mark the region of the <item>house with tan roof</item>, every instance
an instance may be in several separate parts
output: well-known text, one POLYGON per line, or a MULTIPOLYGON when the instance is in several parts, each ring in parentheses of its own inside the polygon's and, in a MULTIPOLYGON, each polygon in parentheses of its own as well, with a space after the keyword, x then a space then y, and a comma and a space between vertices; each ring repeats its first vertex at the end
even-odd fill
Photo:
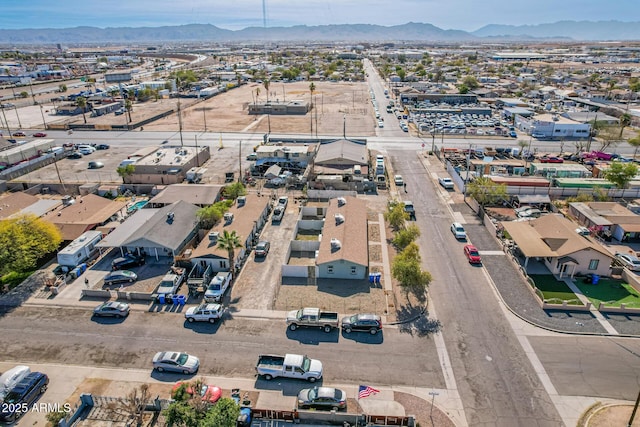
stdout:
POLYGON ((218 247, 218 236, 222 235, 225 230, 229 232, 235 231, 240 237, 243 247, 238 249, 235 256, 236 264, 241 265, 242 259, 247 256, 259 236, 259 232, 267 221, 271 208, 270 199, 266 197, 261 197, 255 194, 248 194, 237 199, 235 204, 227 211, 226 217, 209 230, 200 236, 201 241, 191 252, 189 258, 193 264, 209 265, 213 272, 229 271, 230 267, 227 251, 218 247))
POLYGON ((590 237, 576 233, 577 224, 558 214, 550 214, 531 221, 519 222, 501 222, 504 229, 515 243, 518 250, 525 258, 524 266, 526 270, 530 258, 541 259, 552 274, 559 275, 560 277, 591 273, 601 275, 609 275, 613 255, 590 237))
POLYGON ((640 215, 620 204, 615 202, 599 202, 581 203, 577 202, 569 204, 569 213, 578 220, 580 224, 595 232, 602 233, 606 236, 610 236, 614 239, 621 241, 637 242, 640 241, 640 215))
POLYGON ((92 230, 109 222, 114 215, 125 216, 126 206, 126 202, 112 200, 93 194, 90 194, 74 199, 66 199, 59 208, 48 212, 41 217, 54 224, 60 229, 64 241, 73 241, 87 231, 92 230))
POLYGON ((369 256, 368 251, 367 210, 365 201, 350 196, 330 200, 327 210, 320 244, 316 261, 316 265, 318 269, 318 278, 335 279, 363 279, 367 277, 369 256))
POLYGON ((17 192, 13 193, 8 193, 0 197, 0 220, 7 219, 15 215, 28 214, 33 214, 39 217, 43 216, 48 212, 55 209, 62 204, 62 201, 57 199, 40 199, 39 197, 22 192, 17 192))

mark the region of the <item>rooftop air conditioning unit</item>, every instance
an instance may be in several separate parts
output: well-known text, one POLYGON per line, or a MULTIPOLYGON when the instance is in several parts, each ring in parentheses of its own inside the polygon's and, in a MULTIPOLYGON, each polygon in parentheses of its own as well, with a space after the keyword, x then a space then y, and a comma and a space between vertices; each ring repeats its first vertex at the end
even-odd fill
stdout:
POLYGON ((343 197, 338 197, 337 200, 338 206, 341 206, 346 204, 346 199, 343 197))
POLYGON ((171 221, 173 220, 175 216, 174 212, 171 212, 167 213, 167 218, 170 222, 171 221))
POLYGON ((219 234, 219 232, 210 232, 208 235, 210 241, 215 243, 217 241, 219 234))
POLYGON ((332 238, 330 242, 331 244, 331 248, 334 249, 340 249, 341 247, 341 241, 336 238, 332 238))
POLYGON ((337 226, 345 221, 345 217, 341 214, 335 214, 334 216, 336 224, 337 226))

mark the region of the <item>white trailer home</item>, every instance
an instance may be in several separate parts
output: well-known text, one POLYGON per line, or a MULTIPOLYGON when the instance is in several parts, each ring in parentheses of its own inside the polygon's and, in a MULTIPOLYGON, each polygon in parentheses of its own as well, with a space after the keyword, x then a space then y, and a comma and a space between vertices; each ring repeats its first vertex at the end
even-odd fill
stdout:
POLYGON ((57 257, 58 264, 72 268, 77 266, 90 258, 95 249, 96 244, 102 239, 102 232, 92 230, 84 233, 60 251, 58 252, 57 257))

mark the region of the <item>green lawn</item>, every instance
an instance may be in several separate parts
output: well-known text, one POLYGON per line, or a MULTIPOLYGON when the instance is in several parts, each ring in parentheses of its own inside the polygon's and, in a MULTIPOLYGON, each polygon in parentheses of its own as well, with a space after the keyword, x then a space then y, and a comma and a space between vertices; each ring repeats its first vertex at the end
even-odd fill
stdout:
POLYGON ((580 279, 575 280, 576 285, 589 299, 596 307, 602 302, 609 306, 619 307, 621 304, 625 304, 625 307, 636 308, 640 308, 640 294, 630 285, 620 280, 612 279, 605 279, 601 278, 597 285, 586 284, 580 279))
POLYGON ((545 300, 550 303, 557 304, 562 304, 563 301, 567 300, 569 305, 582 305, 582 302, 578 298, 565 283, 555 279, 553 275, 529 275, 534 281, 537 287, 542 293, 545 300))

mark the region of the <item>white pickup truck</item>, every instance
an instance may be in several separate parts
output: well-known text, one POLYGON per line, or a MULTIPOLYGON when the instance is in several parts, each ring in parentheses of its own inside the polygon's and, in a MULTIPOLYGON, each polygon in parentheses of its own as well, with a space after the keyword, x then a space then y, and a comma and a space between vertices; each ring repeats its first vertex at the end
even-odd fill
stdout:
POLYGON ((230 284, 231 278, 231 272, 218 272, 211 280, 205 292, 204 299, 207 302, 220 302, 222 299, 230 284))
POLYGON ((306 307, 298 310, 290 311, 287 315, 286 323, 291 331, 295 331, 298 327, 314 327, 323 329, 327 333, 331 332, 331 331, 339 326, 338 312, 324 312, 317 308, 306 307))
POLYGON ((224 312, 224 307, 220 304, 210 303, 212 304, 204 303, 197 306, 188 308, 185 314, 185 319, 191 323, 195 321, 206 321, 210 323, 214 323, 221 318, 224 312))
POLYGON ((260 355, 256 368, 257 374, 263 376, 265 380, 270 380, 277 377, 282 377, 307 380, 312 383, 322 378, 323 374, 323 370, 322 363, 317 360, 308 358, 306 355, 286 354, 285 356, 269 355, 260 355))

